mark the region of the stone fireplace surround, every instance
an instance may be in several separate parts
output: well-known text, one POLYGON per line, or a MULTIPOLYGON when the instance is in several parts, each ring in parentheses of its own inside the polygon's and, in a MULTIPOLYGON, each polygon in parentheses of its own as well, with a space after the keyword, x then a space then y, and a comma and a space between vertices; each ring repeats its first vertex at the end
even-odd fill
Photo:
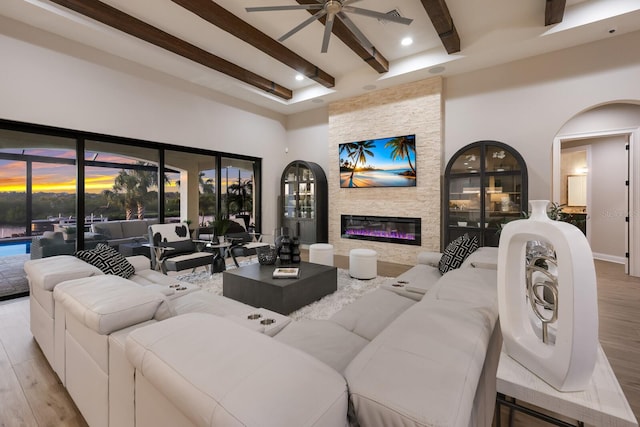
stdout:
POLYGON ((442 80, 439 76, 403 85, 371 92, 364 95, 329 104, 329 151, 327 173, 329 197, 329 241, 334 247, 334 253, 347 256, 350 250, 356 248, 369 248, 377 251, 379 260, 404 264, 414 264, 418 253, 422 251, 439 251, 441 242, 441 178, 443 166, 442 121, 442 80), (408 134, 416 134, 416 164, 417 174, 415 187, 361 188, 340 188, 339 177, 339 144, 350 142, 408 134), (341 215, 354 215, 421 218, 420 228, 421 242, 419 246, 343 238, 341 232, 341 215))

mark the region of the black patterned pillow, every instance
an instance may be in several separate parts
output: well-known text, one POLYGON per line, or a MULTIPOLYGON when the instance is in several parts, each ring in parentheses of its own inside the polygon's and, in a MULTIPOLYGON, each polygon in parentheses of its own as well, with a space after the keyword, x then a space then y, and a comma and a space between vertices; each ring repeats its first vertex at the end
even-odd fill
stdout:
POLYGON ((443 274, 451 270, 459 268, 467 257, 478 248, 478 240, 476 236, 471 239, 466 232, 464 235, 459 237, 450 243, 444 251, 439 263, 439 271, 443 274))
POLYGON ((135 268, 124 256, 113 248, 100 242, 93 250, 86 250, 76 251, 74 255, 78 258, 100 269, 105 274, 110 274, 128 278, 135 273, 135 268))

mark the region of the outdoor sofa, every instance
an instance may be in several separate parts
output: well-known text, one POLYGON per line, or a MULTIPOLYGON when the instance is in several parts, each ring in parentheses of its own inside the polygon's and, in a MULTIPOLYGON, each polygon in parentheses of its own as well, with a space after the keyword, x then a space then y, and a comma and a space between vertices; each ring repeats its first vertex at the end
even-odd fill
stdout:
POLYGON ((96 222, 91 225, 91 232, 98 235, 110 245, 118 249, 119 245, 130 243, 148 243, 148 226, 159 222, 158 219, 136 219, 134 220, 123 220, 96 222))

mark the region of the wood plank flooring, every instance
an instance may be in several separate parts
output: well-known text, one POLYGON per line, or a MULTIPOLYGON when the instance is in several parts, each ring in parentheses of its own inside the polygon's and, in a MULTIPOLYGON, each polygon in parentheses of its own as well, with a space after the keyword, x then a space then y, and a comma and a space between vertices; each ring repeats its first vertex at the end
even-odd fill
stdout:
MULTIPOLYGON (((29 308, 28 297, 20 299, 0 302, 0 427, 88 426, 49 366, 29 330, 29 308)), ((626 276, 622 265, 596 261, 596 269, 598 276, 598 288, 600 327, 600 340, 625 394, 636 416, 640 417, 640 279, 626 276)), ((378 262, 378 275, 395 277, 412 266, 378 262)), ((521 414, 515 414, 514 427, 541 427, 549 425, 521 414)), ((336 266, 343 268, 348 267, 348 258, 336 256, 336 266)), ((505 415, 503 425, 507 425, 505 415)))

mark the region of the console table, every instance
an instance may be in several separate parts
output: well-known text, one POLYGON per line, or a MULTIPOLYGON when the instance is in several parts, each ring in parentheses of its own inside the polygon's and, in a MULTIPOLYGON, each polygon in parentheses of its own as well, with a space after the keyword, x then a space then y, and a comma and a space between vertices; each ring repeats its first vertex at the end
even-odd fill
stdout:
POLYGON ((578 426, 626 427, 638 427, 638 423, 633 413, 601 346, 599 346, 596 364, 591 382, 586 390, 579 392, 559 392, 518 363, 504 352, 501 355, 497 372, 497 427, 501 426, 500 406, 504 405, 514 410, 521 411, 559 426, 569 426, 573 425, 522 406, 517 402, 520 400, 560 415, 576 420, 578 426))

